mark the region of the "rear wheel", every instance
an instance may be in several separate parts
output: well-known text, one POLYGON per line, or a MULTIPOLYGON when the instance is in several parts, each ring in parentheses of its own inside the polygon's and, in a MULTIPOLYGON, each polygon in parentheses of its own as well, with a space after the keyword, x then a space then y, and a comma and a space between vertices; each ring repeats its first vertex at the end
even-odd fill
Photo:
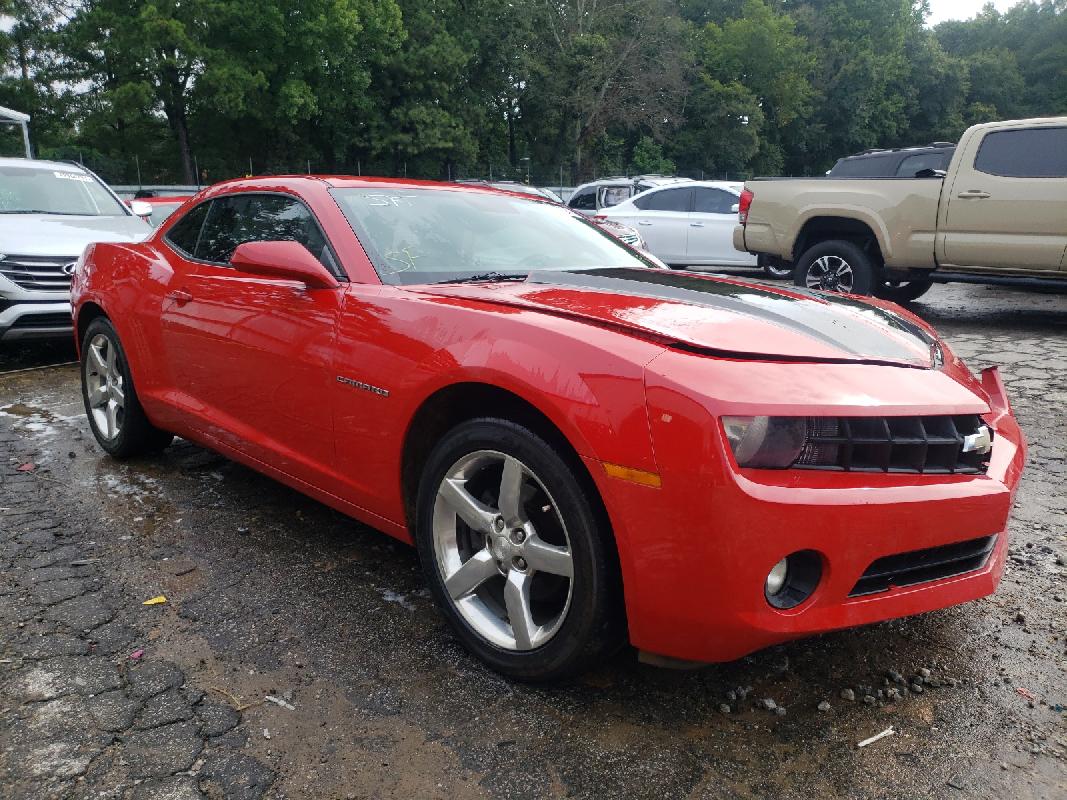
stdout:
POLYGON ((604 523, 588 501, 585 488, 574 468, 540 437, 520 425, 498 419, 480 419, 460 424, 444 437, 428 459, 419 490, 416 538, 422 564, 436 602, 464 645, 489 666, 512 677, 532 681, 549 681, 573 675, 621 644, 617 576, 604 523))
POLYGON ((876 267, 870 256, 855 243, 844 240, 829 240, 817 244, 807 250, 797 261, 794 273, 794 284, 799 287, 835 292, 865 295, 870 295, 874 284, 876 267))
POLYGON ((925 294, 932 287, 933 282, 928 280, 906 281, 893 281, 885 280, 876 287, 874 292, 877 297, 899 303, 904 303, 912 301, 925 294))
POLYGON ((138 399, 126 356, 114 327, 106 318, 100 317, 90 323, 81 342, 81 370, 83 401, 91 429, 99 445, 115 458, 124 458, 162 450, 173 440, 173 435, 157 429, 149 421, 138 399))

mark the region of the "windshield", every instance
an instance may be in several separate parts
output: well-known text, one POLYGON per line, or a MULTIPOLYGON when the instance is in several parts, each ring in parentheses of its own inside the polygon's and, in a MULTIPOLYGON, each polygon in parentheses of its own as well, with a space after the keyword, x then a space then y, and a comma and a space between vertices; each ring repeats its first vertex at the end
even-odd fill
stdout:
POLYGON ((403 284, 428 283, 467 278, 492 272, 504 276, 525 275, 535 270, 563 270, 614 267, 652 267, 609 234, 568 209, 543 201, 474 191, 414 188, 354 188, 331 190, 381 277, 386 283, 403 284))
POLYGON ((127 216, 126 211, 116 198, 93 177, 72 166, 53 165, 46 167, 38 165, 0 165, 0 214, 47 214, 93 216, 127 216))

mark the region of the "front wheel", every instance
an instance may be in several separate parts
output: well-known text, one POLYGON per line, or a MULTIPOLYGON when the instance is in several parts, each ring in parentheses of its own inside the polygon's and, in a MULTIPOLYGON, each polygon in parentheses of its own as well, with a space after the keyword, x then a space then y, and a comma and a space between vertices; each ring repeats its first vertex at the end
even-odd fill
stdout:
POLYGON ((804 288, 843 293, 870 295, 874 284, 876 267, 869 255, 855 243, 844 240, 829 240, 817 244, 810 248, 798 259, 793 276, 795 285, 804 288))
POLYGON ((103 317, 92 320, 81 342, 81 371, 83 400, 90 427, 99 445, 108 453, 117 458, 125 458, 162 450, 173 440, 173 436, 154 427, 148 419, 139 401, 131 375, 127 358, 115 329, 109 320, 103 317))
POLYGON ((515 423, 496 419, 478 419, 458 425, 434 448, 422 476, 417 506, 416 543, 433 597, 465 647, 491 667, 515 679, 547 682, 573 675, 614 650, 621 642, 619 583, 605 523, 587 498, 587 487, 569 461, 533 432, 515 423))

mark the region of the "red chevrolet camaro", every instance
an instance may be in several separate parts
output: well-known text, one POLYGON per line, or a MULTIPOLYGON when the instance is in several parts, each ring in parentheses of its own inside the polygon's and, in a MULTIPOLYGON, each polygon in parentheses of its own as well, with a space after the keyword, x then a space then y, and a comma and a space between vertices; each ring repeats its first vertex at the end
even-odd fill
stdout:
POLYGON ((206 189, 142 243, 91 245, 78 263, 72 287, 86 411, 99 445, 116 458, 158 450, 178 435, 231 457, 417 548, 432 594, 463 644, 492 667, 517 678, 546 681, 576 672, 628 640, 652 661, 725 661, 791 638, 942 608, 990 594, 1000 579, 1007 549, 1007 521, 1024 460, 1024 442, 995 369, 976 378, 924 322, 891 304, 657 269, 639 253, 561 207, 488 188, 366 178, 301 176, 239 180, 206 189))

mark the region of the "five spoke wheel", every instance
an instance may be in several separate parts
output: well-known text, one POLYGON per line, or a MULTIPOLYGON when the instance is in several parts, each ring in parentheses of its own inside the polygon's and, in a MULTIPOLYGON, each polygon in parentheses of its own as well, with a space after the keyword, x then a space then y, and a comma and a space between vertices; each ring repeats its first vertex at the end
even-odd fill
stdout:
POLYGON ((574 571, 569 535, 560 511, 540 479, 517 458, 497 451, 479 450, 462 457, 447 472, 439 485, 433 511, 433 539, 436 562, 446 590, 461 615, 476 632, 500 648, 523 651, 541 647, 556 634, 570 609, 574 571))
POLYGON ((124 422, 126 401, 122 371, 119 366, 118 355, 113 344, 105 334, 99 333, 91 339, 85 354, 87 361, 85 376, 88 404, 97 429, 106 440, 113 440, 119 436, 124 422))

